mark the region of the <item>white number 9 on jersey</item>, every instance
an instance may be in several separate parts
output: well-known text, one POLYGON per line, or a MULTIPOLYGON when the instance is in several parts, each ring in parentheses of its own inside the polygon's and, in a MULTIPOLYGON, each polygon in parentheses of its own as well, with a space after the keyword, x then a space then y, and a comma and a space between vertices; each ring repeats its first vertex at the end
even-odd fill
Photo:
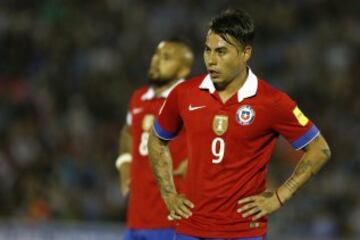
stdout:
POLYGON ((225 149, 225 143, 223 139, 219 137, 217 137, 212 141, 212 145, 211 147, 212 153, 215 157, 216 158, 212 159, 212 163, 217 164, 218 164, 223 160, 225 149))

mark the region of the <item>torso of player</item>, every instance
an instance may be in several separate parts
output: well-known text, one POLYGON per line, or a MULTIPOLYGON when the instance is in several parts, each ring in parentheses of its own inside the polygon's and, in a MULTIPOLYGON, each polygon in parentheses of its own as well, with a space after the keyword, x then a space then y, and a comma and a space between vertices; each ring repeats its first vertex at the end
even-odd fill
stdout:
MULTIPOLYGON (((189 161, 187 180, 187 197, 195 203, 194 218, 190 220, 192 227, 196 226, 196 222, 211 216, 212 222, 222 226, 225 231, 227 227, 232 228, 234 223, 238 224, 240 229, 248 229, 252 220, 243 218, 235 211, 239 207, 236 202, 243 197, 259 193, 265 191, 266 168, 278 136, 271 128, 272 103, 266 95, 264 83, 260 80, 257 97, 246 98, 239 103, 236 94, 225 103, 221 101, 217 93, 211 94, 206 90, 202 90, 197 87, 189 88, 192 90, 182 92, 181 115, 187 134, 189 161), (201 182, 194 182, 194 179, 202 179, 201 182)), ((266 218, 252 225, 257 227, 266 222, 266 218)), ((193 83, 198 86, 201 81, 193 83)))
MULTIPOLYGON (((129 203, 128 220, 128 226, 131 228, 140 228, 144 229, 153 228, 160 228, 172 226, 172 223, 166 219, 168 212, 162 199, 160 193, 156 180, 152 171, 149 158, 147 145, 150 131, 153 125, 154 119, 166 98, 161 97, 144 100, 141 98, 149 88, 145 87, 135 93, 131 105, 130 109, 132 117, 131 131, 132 135, 132 153, 133 159, 131 167, 131 187, 129 203)), ((174 168, 176 168, 182 160, 186 158, 186 145, 184 133, 180 133, 182 134, 169 146, 172 157, 173 155, 174 168)), ((183 192, 184 185, 182 177, 177 177, 175 180, 176 185, 180 192, 183 192)))
POLYGON ((170 139, 174 137, 178 128, 182 126, 186 131, 189 158, 186 179, 186 197, 196 205, 192 210, 193 214, 189 219, 182 220, 177 228, 178 232, 195 236, 228 238, 233 237, 246 237, 263 236, 266 232, 267 219, 263 218, 253 223, 251 216, 244 218, 236 210, 240 207, 237 203, 239 199, 264 192, 266 185, 267 166, 279 135, 284 136, 292 145, 296 149, 301 149, 319 134, 319 130, 301 111, 290 97, 256 77, 249 68, 247 79, 237 93, 224 103, 220 98, 209 75, 195 78, 187 81, 180 85, 172 91, 154 126, 157 134, 164 139, 170 139))

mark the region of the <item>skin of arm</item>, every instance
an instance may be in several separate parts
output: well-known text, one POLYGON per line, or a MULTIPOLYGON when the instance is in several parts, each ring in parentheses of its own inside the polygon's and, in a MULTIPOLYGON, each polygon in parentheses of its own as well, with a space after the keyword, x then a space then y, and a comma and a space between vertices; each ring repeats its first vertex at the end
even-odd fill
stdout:
POLYGON ((261 194, 244 198, 237 202, 242 205, 237 211, 244 217, 252 216, 252 220, 256 220, 277 210, 295 194, 304 184, 310 180, 312 176, 316 174, 330 158, 331 152, 329 147, 322 135, 319 135, 305 147, 303 156, 297 164, 293 173, 275 192, 265 192, 261 194))
MULTIPOLYGON (((126 153, 131 154, 132 142, 132 136, 130 127, 128 125, 124 125, 121 130, 119 140, 119 156, 126 153)), ((119 181, 121 188, 122 195, 125 196, 129 193, 130 187, 130 169, 131 163, 129 162, 125 162, 118 168, 119 176, 119 181)))
POLYGON ((169 220, 178 220, 182 218, 189 218, 191 214, 190 208, 194 207, 193 203, 192 203, 182 195, 178 194, 176 190, 173 177, 172 162, 170 153, 168 147, 167 148, 168 141, 165 141, 156 136, 153 129, 150 134, 148 144, 149 156, 151 164, 153 171, 158 183, 162 197, 170 213, 169 220))

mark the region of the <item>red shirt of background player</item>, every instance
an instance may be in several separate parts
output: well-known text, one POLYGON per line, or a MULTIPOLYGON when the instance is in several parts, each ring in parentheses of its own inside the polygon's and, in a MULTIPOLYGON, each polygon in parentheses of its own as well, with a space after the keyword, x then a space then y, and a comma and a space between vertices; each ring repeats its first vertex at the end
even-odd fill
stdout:
MULTIPOLYGON (((153 124, 153 120, 158 113, 171 89, 162 93, 161 97, 155 97, 155 93, 153 89, 149 87, 143 87, 136 90, 132 96, 130 102, 127 123, 130 126, 132 135, 132 146, 131 181, 127 219, 127 224, 130 229, 154 229, 174 227, 174 223, 167 220, 168 211, 162 198, 154 175, 150 166, 150 162, 148 156, 147 145, 149 132, 153 124)), ((185 159, 187 155, 186 146, 186 141, 183 130, 176 139, 169 146, 171 155, 173 160, 173 166, 175 170, 181 161, 185 159)), ((174 178, 176 186, 179 192, 184 192, 184 182, 183 177, 177 176, 174 178)))

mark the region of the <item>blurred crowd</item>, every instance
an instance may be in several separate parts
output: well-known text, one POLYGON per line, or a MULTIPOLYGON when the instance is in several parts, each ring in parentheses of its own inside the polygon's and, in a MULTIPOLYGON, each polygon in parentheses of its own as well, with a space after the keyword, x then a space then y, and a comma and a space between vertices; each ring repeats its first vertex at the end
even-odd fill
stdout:
MULTIPOLYGON (((298 102, 299 106, 319 127, 331 146, 333 153, 332 159, 325 168, 280 211, 271 217, 270 232, 317 236, 326 238, 343 236, 360 237, 360 143, 360 96, 360 2, 355 0, 343 1, 308 0, 300 1, 235 1, 117 0, 34 0, 30 1, 10 0, 0 0, 0 218, 46 220, 54 219, 120 221, 125 219, 126 200, 120 194, 114 162, 117 155, 119 130, 125 119, 127 104, 132 91, 147 82, 146 73, 150 58, 158 41, 176 36, 187 39, 196 53, 196 62, 192 75, 204 72, 202 56, 204 38, 210 18, 227 7, 244 7, 255 19, 257 26, 253 55, 250 65, 256 74, 287 93, 298 102)), ((290 173, 301 154, 290 149, 289 144, 281 140, 271 164, 270 186, 278 186, 290 173)))

